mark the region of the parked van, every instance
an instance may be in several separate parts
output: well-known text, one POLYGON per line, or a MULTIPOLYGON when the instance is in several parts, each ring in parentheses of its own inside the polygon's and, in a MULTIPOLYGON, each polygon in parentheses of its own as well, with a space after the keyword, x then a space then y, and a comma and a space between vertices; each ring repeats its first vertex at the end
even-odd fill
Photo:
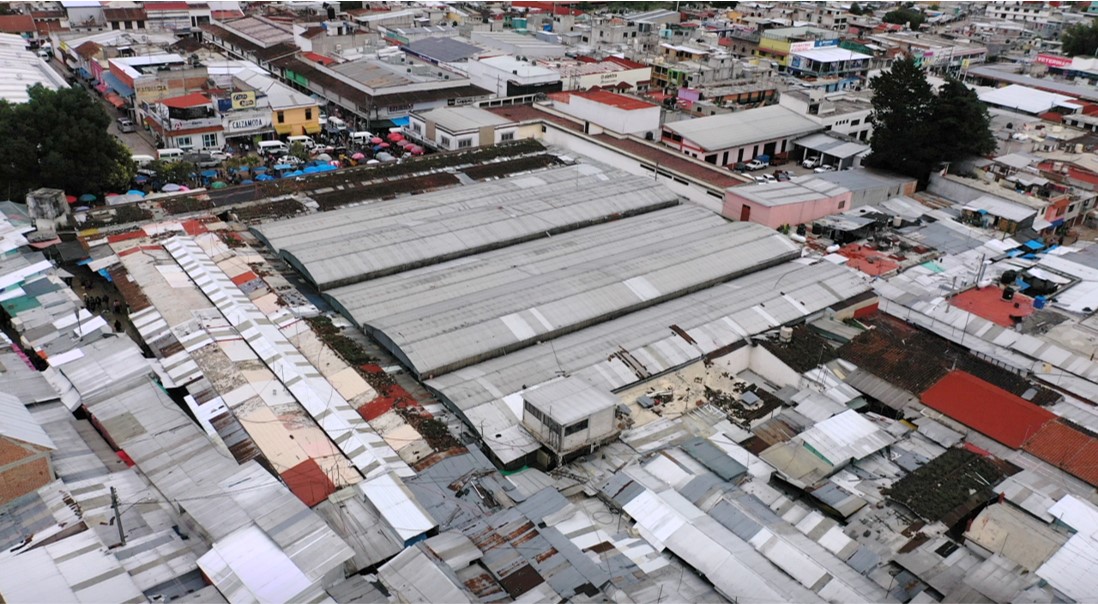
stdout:
POLYGON ((166 148, 157 150, 158 158, 161 160, 179 160, 186 153, 183 149, 177 148, 166 148))
POLYGON ((367 131, 359 131, 351 133, 350 138, 353 143, 360 145, 366 145, 373 136, 373 134, 367 131))
POLYGON ((289 150, 288 146, 283 142, 278 140, 273 140, 269 141, 262 141, 258 143, 258 149, 261 153, 270 155, 283 154, 287 153, 289 150))
POLYGON ((133 162, 139 167, 144 166, 156 160, 156 158, 150 155, 136 154, 131 156, 133 162))
POLYGON ((118 128, 121 133, 131 133, 136 131, 135 125, 133 121, 127 117, 122 117, 117 119, 118 128))
POLYGON ((287 138, 286 142, 291 148, 296 143, 301 143, 306 150, 311 150, 316 147, 316 143, 311 137, 302 135, 300 136, 291 136, 287 138))

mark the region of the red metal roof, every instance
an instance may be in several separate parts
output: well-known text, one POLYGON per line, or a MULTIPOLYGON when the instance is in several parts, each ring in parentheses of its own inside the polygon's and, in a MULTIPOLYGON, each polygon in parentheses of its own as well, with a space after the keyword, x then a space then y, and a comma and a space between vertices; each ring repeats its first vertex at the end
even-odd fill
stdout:
POLYGON ((607 62, 614 63, 630 69, 639 69, 647 67, 649 66, 647 65, 621 57, 609 56, 604 60, 607 62))
POLYGON ((159 102, 168 107, 175 108, 186 108, 205 105, 209 105, 211 103, 210 99, 203 94, 198 92, 160 100, 159 102))
POLYGON ((527 0, 514 0, 511 5, 514 8, 524 8, 529 10, 544 11, 556 15, 571 15, 576 16, 584 14, 582 10, 575 9, 571 8, 572 2, 558 2, 527 0))
POLYGON ((249 270, 236 276, 231 278, 232 281, 235 285, 240 286, 253 280, 257 279, 258 277, 254 272, 249 270))
POLYGON ((146 12, 190 11, 190 7, 187 2, 155 2, 146 4, 145 7, 146 12))
POLYGON ((1040 459, 1077 477, 1092 485, 1098 486, 1098 438, 1060 419, 1046 424, 1024 443, 1022 449, 1040 459))
POLYGON ((325 66, 335 62, 335 60, 329 57, 310 51, 302 52, 302 56, 307 59, 314 62, 319 63, 325 66))
POLYGON ((951 371, 922 394, 921 399, 924 404, 947 415, 953 419, 1007 446, 1018 449, 1044 425, 1058 416, 973 375, 962 371, 951 371))
POLYGON ((336 487, 324 472, 313 459, 308 459, 281 474, 281 478, 295 495, 308 506, 312 507, 323 501, 330 495, 336 491, 336 487))

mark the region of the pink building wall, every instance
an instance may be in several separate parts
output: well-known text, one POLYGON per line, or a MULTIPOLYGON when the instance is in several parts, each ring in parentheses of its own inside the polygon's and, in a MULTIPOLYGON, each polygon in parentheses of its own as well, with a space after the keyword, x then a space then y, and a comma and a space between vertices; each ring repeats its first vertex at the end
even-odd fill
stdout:
POLYGON ((803 202, 774 206, 765 206, 746 199, 735 193, 735 187, 726 191, 722 214, 726 218, 739 221, 744 219, 743 206, 751 208, 746 220, 774 228, 787 224, 796 225, 806 223, 833 214, 841 212, 851 207, 852 193, 848 192, 835 196, 824 196, 803 202))

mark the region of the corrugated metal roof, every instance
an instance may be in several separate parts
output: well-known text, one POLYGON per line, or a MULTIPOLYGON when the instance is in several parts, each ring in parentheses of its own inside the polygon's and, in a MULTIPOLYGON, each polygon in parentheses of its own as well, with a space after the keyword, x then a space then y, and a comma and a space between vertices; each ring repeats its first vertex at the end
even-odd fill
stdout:
POLYGON ((1019 510, 1007 504, 993 504, 982 511, 970 524, 964 535, 969 540, 987 550, 998 553, 1032 572, 1037 570, 1068 541, 1068 535, 1057 531, 1019 510))
POLYGON ((399 598, 409 602, 445 602, 457 604, 472 602, 471 598, 451 576, 445 572, 418 547, 408 547, 378 570, 378 575, 391 592, 397 594, 399 598))
MULTIPOLYGON (((56 449, 55 444, 19 399, 13 395, 0 391, 0 435, 9 438, 48 449, 56 449)), ((4 388, 4 382, 0 379, 0 388, 4 388)))
POLYGON ((1059 522, 1068 526, 1077 533, 1094 539, 1098 538, 1098 508, 1092 503, 1069 494, 1063 497, 1048 509, 1048 513, 1059 522))
POLYGON ((87 530, 68 537, 60 541, 21 553, 0 558, 0 595, 8 602, 108 602, 131 603, 146 602, 147 599, 113 554, 98 540, 93 531, 87 530))
POLYGON ((1092 601, 1098 591, 1098 573, 1094 572, 1095 564, 1098 559, 1098 541, 1081 534, 1077 534, 1072 537, 1036 571, 1038 576, 1046 580, 1059 591, 1078 602, 1092 601))
POLYGON ((895 439, 876 424, 852 410, 848 410, 816 424, 796 437, 835 467, 853 460, 859 460, 891 444, 895 439))
POLYGON ((449 189, 256 226, 257 233, 322 290, 470 254, 638 212, 648 211, 677 204, 677 196, 662 186, 653 186, 651 180, 585 164, 540 172, 536 174, 449 189))
POLYGON ((518 415, 487 404, 519 393, 526 386, 546 381, 563 371, 613 391, 695 360, 706 354, 788 322, 801 320, 808 314, 836 304, 869 290, 859 274, 827 262, 813 265, 789 264, 774 267, 554 339, 551 345, 532 346, 428 381, 467 416, 483 406, 502 426, 518 424, 518 415), (672 325, 680 327, 693 342, 667 329, 672 325), (775 291, 772 283, 781 278, 781 291, 775 291))
POLYGON ((436 523, 395 473, 389 472, 360 483, 357 486, 369 501, 377 508, 385 522, 393 529, 404 543, 436 527, 436 523))
POLYGON ((588 383, 575 378, 566 377, 541 384, 524 392, 523 397, 526 402, 542 411, 563 426, 567 426, 579 420, 616 406, 619 399, 607 391, 600 390, 588 383))
POLYGON ((823 130, 822 126, 783 106, 775 105, 750 110, 667 123, 663 127, 678 134, 706 150, 712 151, 774 140, 823 130))
POLYGON ((701 463, 708 469, 725 481, 731 481, 745 474, 747 469, 715 445, 707 440, 696 438, 682 443, 678 446, 692 457, 701 463))
POLYGON ((340 289, 330 293, 344 309, 352 309, 353 320, 379 335, 421 375, 439 374, 565 333, 603 319, 623 314, 798 256, 797 245, 771 230, 752 223, 728 223, 698 208, 671 209, 626 220, 616 231, 621 240, 591 238, 584 230, 552 238, 549 252, 543 242, 532 242, 484 255, 461 259, 355 287, 359 293, 378 287, 383 291, 404 291, 395 285, 407 278, 442 282, 429 293, 415 295, 414 290, 401 298, 401 307, 376 305, 347 296, 340 289), (538 261, 523 263, 521 257, 531 255, 521 248, 539 248, 538 261), (658 229, 665 219, 679 223, 679 229, 658 229), (632 237, 626 229, 632 225, 636 230, 632 237), (693 217, 693 226, 683 218, 693 217))

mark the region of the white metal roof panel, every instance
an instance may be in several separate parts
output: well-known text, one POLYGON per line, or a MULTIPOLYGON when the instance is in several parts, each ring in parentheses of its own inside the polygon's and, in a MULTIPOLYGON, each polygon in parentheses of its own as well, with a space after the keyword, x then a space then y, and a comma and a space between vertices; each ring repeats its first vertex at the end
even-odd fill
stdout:
POLYGON ((406 542, 434 528, 437 524, 415 498, 412 493, 395 474, 390 472, 360 483, 357 486, 365 496, 378 510, 384 519, 400 537, 402 541, 406 542))
POLYGON ((783 106, 774 105, 766 107, 664 124, 664 128, 673 132, 709 151, 714 151, 824 130, 822 126, 783 106))
MULTIPOLYGON (((49 449, 56 449, 55 445, 48 435, 18 398, 4 392, 0 392, 0 435, 26 443, 49 449)), ((4 382, 0 379, 0 389, 2 389, 4 382)))
POLYGON ((1098 573, 1094 572, 1095 561, 1098 560, 1098 542, 1092 538, 1081 534, 1076 534, 1071 538, 1037 570, 1037 575, 1046 580, 1055 588, 1077 602, 1091 601, 1098 592, 1098 573))

